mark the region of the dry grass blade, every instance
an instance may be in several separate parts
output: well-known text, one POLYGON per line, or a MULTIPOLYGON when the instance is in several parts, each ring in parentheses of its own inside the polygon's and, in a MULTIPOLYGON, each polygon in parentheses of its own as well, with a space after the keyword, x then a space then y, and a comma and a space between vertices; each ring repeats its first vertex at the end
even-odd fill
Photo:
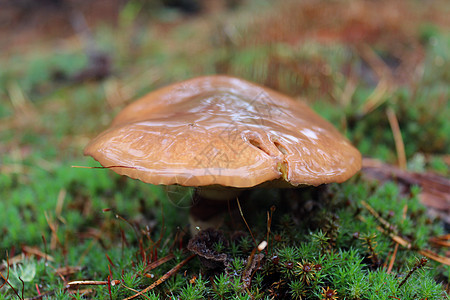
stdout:
POLYGON ((143 272, 148 272, 156 268, 170 260, 174 258, 175 256, 174 254, 170 254, 156 261, 151 263, 145 268, 143 272))
POLYGON ((78 168, 91 169, 104 169, 119 168, 123 168, 136 169, 136 167, 124 166, 117 165, 104 167, 105 166, 90 167, 92 166, 74 166, 76 165, 70 167, 74 168, 78 168))
POLYGON ((385 80, 389 83, 394 82, 392 73, 390 69, 368 44, 362 44, 356 47, 357 53, 363 58, 376 74, 380 80, 385 80))
MULTIPOLYGON (((139 291, 134 289, 127 286, 123 283, 122 282, 122 286, 131 291, 136 292, 134 293, 139 293, 139 291)), ((140 295, 147 299, 151 299, 145 295, 140 295)))
POLYGON ((446 256, 442 256, 431 251, 432 250, 422 249, 424 250, 419 250, 417 251, 418 253, 431 259, 440 263, 450 266, 450 257, 446 256))
POLYGON ((363 116, 368 114, 373 111, 387 100, 388 96, 387 94, 391 92, 391 88, 387 82, 383 79, 384 80, 380 80, 378 84, 373 91, 369 96, 364 104, 362 108, 362 114, 363 116))
POLYGON ((53 250, 55 250, 57 246, 58 245, 62 247, 62 245, 59 239, 57 234, 58 228, 58 224, 51 218, 47 212, 44 213, 48 225, 51 230, 52 234, 51 235, 50 249, 53 250))
POLYGON ((54 260, 55 259, 51 256, 39 250, 37 247, 23 246, 22 249, 26 254, 30 254, 35 256, 38 257, 44 258, 45 260, 53 262, 54 260))
POLYGON ((66 189, 62 188, 59 192, 58 194, 56 207, 55 208, 55 214, 57 218, 61 218, 61 214, 63 209, 64 203, 67 193, 66 189))
POLYGON ((386 109, 386 114, 394 137, 394 141, 396 149, 398 161, 398 164, 401 169, 406 169, 407 164, 404 144, 402 136, 397 117, 396 116, 395 111, 390 107, 386 109))
POLYGON ((356 90, 357 86, 357 80, 354 80, 356 79, 349 77, 351 78, 348 78, 344 88, 339 98, 340 105, 344 108, 348 107, 351 103, 352 97, 354 94, 356 90))
MULTIPOLYGON (((108 281, 104 281, 86 280, 83 280, 79 281, 72 281, 67 283, 67 287, 70 288, 77 286, 92 285, 107 285, 109 284, 108 281)), ((111 280, 111 285, 113 286, 117 285, 121 283, 120 280, 111 280)))
POLYGON ((129 297, 122 299, 124 300, 128 300, 136 298, 153 289, 164 282, 174 274, 186 264, 193 258, 197 255, 193 254, 174 267, 161 277, 155 282, 154 283, 143 290, 129 297))
POLYGON ((238 198, 236 198, 238 206, 239 211, 243 220, 247 227, 255 245, 255 246, 259 245, 256 243, 256 239, 255 239, 253 234, 243 214, 240 203, 238 198))
MULTIPOLYGON (((72 288, 76 288, 80 286, 86 286, 95 285, 93 286, 102 285, 109 285, 108 281, 102 281, 86 280, 82 280, 80 281, 74 281, 68 282, 64 288, 64 291, 68 291, 72 288)), ((55 294, 57 290, 53 290, 48 292, 47 292, 31 298, 26 298, 23 300, 36 300, 51 296, 55 294)), ((81 290, 72 291, 78 294, 80 294, 85 295, 93 292, 93 289, 83 289, 81 290)), ((110 283, 112 286, 117 285, 121 283, 120 280, 112 280, 110 283)))
POLYGON ((111 109, 115 109, 115 108, 123 106, 126 101, 131 98, 132 92, 128 89, 124 88, 123 84, 117 79, 115 78, 111 78, 107 80, 106 80, 103 86, 105 91, 106 96, 106 100, 111 109))
POLYGON ((446 234, 441 236, 433 237, 430 238, 430 242, 436 245, 436 246, 445 247, 450 247, 450 234, 446 234))
POLYGON ((63 277, 72 275, 82 270, 82 267, 80 266, 64 266, 56 269, 55 271, 58 276, 62 276, 63 277))
POLYGON ((21 88, 18 83, 12 83, 8 88, 8 92, 10 100, 13 106, 16 113, 17 117, 30 117, 36 114, 35 109, 32 103, 21 88))

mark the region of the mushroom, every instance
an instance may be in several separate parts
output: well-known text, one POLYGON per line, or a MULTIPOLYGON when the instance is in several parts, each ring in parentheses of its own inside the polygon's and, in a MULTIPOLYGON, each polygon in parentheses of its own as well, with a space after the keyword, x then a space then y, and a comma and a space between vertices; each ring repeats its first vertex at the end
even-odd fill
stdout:
POLYGON ((195 78, 159 89, 150 93, 124 108, 116 117, 109 128, 90 142, 83 153, 91 156, 105 167, 109 167, 117 173, 155 185, 176 185, 197 187, 190 213, 191 232, 197 228, 218 227, 221 218, 215 218, 226 206, 226 201, 234 198, 243 190, 257 186, 286 187, 314 186, 335 182, 339 183, 351 178, 361 167, 361 156, 358 150, 328 122, 319 116, 304 103, 272 90, 235 77, 216 75, 195 78))

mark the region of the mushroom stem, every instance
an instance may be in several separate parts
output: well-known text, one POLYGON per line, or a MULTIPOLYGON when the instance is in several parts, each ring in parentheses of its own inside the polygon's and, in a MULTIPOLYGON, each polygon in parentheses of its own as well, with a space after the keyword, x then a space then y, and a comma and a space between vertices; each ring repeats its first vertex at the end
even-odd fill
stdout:
MULTIPOLYGON (((196 235, 199 230, 204 230, 210 228, 217 229, 222 225, 224 217, 224 212, 228 212, 229 202, 237 197, 242 191, 242 189, 232 188, 214 188, 210 187, 204 188, 196 188, 192 201, 193 204, 190 209, 189 219, 190 223, 190 231, 192 235, 196 235)), ((230 206, 235 207, 234 203, 230 206)))

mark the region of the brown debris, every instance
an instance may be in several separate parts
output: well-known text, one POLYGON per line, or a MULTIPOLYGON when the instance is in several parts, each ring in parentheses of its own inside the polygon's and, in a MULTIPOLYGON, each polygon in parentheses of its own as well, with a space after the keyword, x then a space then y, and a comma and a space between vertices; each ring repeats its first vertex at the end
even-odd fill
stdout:
POLYGON ((192 252, 198 255, 199 259, 206 268, 210 269, 214 269, 218 268, 223 267, 228 258, 227 254, 223 253, 219 253, 213 248, 215 244, 222 243, 222 245, 227 246, 227 242, 222 232, 221 231, 209 228, 205 230, 200 231, 197 235, 190 239, 187 248, 192 252))
POLYGON ((64 276, 63 277, 72 275, 80 271, 83 268, 80 266, 66 266, 58 268, 54 271, 60 276, 64 276))
POLYGON ((408 193, 411 186, 416 185, 422 189, 419 194, 419 198, 423 204, 429 208, 429 213, 434 216, 437 216, 443 219, 446 223, 450 223, 450 180, 442 176, 429 172, 420 173, 403 170, 399 168, 374 159, 364 158, 363 163, 362 173, 365 178, 383 182, 395 180, 400 187, 403 193, 408 193))

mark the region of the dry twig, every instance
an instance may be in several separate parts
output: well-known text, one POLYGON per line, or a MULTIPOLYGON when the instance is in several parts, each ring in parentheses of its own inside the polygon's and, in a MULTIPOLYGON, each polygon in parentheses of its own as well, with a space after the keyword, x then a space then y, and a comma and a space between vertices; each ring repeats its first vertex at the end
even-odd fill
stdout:
MULTIPOLYGON (((383 233, 388 235, 392 240, 404 247, 408 249, 412 249, 411 243, 407 241, 398 235, 389 228, 391 228, 390 224, 377 213, 369 204, 364 201, 362 201, 363 206, 384 226, 377 226, 377 230, 383 233)), ((420 254, 438 262, 450 266, 450 257, 445 257, 435 253, 433 251, 425 249, 419 249, 416 251, 420 254)), ((365 221, 364 217, 360 216, 360 220, 365 221)))
POLYGON ((143 290, 129 297, 122 299, 124 300, 128 300, 133 299, 139 296, 140 296, 156 287, 161 284, 182 268, 188 262, 197 255, 195 253, 187 258, 170 270, 151 285, 146 288, 143 290))

